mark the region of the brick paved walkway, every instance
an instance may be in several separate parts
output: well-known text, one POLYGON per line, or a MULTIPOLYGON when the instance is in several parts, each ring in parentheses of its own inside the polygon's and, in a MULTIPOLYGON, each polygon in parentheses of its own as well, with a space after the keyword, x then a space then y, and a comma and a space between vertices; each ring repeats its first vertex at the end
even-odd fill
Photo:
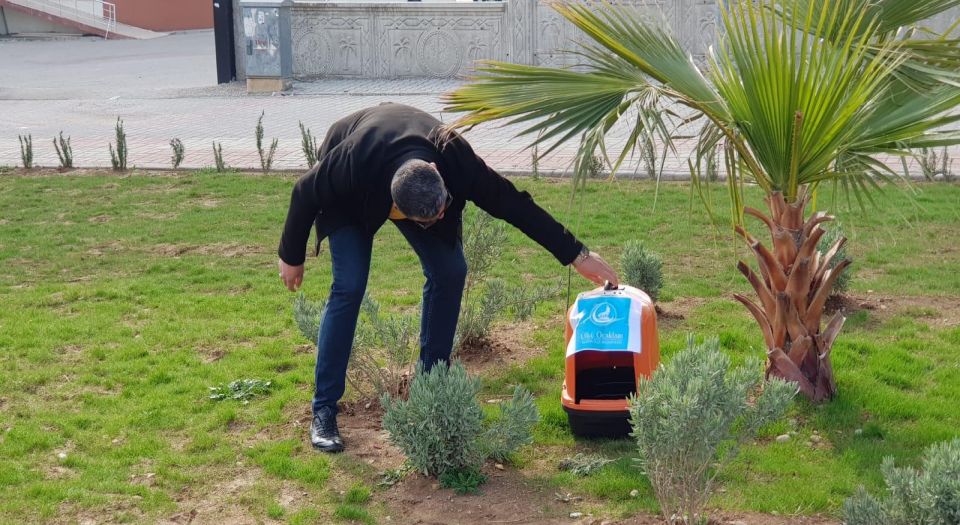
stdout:
MULTIPOLYGON (((170 140, 177 136, 186 146, 185 168, 213 167, 212 142, 221 142, 227 165, 243 169, 259 169, 260 163, 255 146, 254 129, 261 111, 265 112, 264 123, 267 144, 274 136, 280 140, 273 167, 282 170, 305 170, 298 122, 302 121, 320 141, 330 124, 348 113, 386 101, 406 103, 427 111, 448 122, 457 116, 442 111, 441 94, 459 86, 457 81, 429 79, 391 80, 330 80, 295 84, 291 91, 282 95, 247 95, 240 83, 211 87, 212 44, 202 32, 155 39, 131 55, 123 41, 41 42, 30 44, 0 42, 0 70, 16 70, 16 74, 0 76, 0 166, 20 166, 18 134, 33 134, 35 164, 54 168, 58 162, 51 140, 61 130, 72 138, 76 167, 110 167, 108 145, 113 139, 116 117, 123 118, 128 139, 129 165, 144 168, 170 168, 170 140), (177 54, 184 68, 170 71, 169 55, 177 54), (77 67, 88 56, 88 66, 77 67)), ((492 167, 506 173, 530 172, 532 165, 528 138, 515 139, 520 128, 487 125, 470 130, 465 136, 492 167)), ((539 163, 539 169, 546 174, 568 173, 578 145, 573 140, 539 163)), ((686 163, 692 143, 680 141, 678 155, 668 155, 664 168, 665 178, 688 178, 686 163)), ((611 133, 612 148, 621 145, 627 130, 620 128, 611 133)), ((625 173, 642 172, 640 159, 634 159, 621 169, 625 173)))

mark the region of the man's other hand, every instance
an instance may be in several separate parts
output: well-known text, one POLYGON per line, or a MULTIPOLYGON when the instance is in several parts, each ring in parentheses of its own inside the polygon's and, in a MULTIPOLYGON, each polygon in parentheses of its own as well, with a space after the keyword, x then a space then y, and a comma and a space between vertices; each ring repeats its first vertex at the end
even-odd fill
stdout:
POLYGON ((302 284, 304 272, 304 265, 292 266, 287 264, 281 259, 278 264, 280 277, 284 285, 291 291, 297 291, 302 284))
POLYGON ((574 268, 584 277, 598 285, 604 285, 605 281, 609 281, 612 286, 619 286, 619 278, 617 274, 609 264, 598 254, 594 252, 590 252, 589 256, 579 263, 574 265, 574 268))

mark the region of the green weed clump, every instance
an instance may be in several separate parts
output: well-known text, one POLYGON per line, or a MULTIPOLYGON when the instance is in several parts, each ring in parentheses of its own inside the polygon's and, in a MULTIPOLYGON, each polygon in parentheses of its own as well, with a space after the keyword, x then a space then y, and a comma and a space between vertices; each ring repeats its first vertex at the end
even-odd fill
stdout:
POLYGON ((960 437, 951 441, 933 445, 925 451, 921 470, 906 467, 896 468, 892 457, 885 457, 881 468, 886 484, 886 498, 880 499, 870 494, 861 486, 856 494, 844 503, 843 512, 847 525, 944 525, 960 523, 960 437))
POLYGON ((478 480, 475 475, 485 460, 491 457, 506 458, 524 444, 531 442, 532 427, 538 418, 532 396, 521 387, 517 387, 512 401, 501 408, 501 418, 485 425, 483 411, 477 398, 480 388, 480 379, 468 375, 462 364, 455 363, 449 367, 439 364, 426 373, 419 366, 407 400, 395 399, 385 395, 381 400, 385 410, 383 424, 390 436, 390 440, 403 451, 413 468, 425 474, 445 479, 452 487, 466 487, 478 480))
POLYGON ((62 129, 57 137, 52 140, 59 159, 60 168, 65 169, 73 168, 73 158, 71 142, 71 137, 64 138, 62 129))
POLYGON ((128 154, 127 141, 123 121, 118 117, 115 127, 116 150, 113 144, 109 144, 109 149, 111 157, 111 164, 114 171, 125 171, 127 168, 127 158, 128 154))
POLYGON ((774 379, 764 384, 759 361, 754 360, 742 367, 731 370, 729 357, 720 351, 718 338, 699 343, 690 337, 686 348, 654 372, 652 379, 641 378, 637 394, 630 399, 630 418, 640 457, 638 461, 651 483, 664 516, 674 523, 696 524, 708 521, 703 509, 712 492, 717 474, 736 455, 739 445, 755 436, 760 427, 781 417, 797 390, 796 385, 774 379), (762 393, 755 395, 763 383, 762 393))
POLYGON ((217 401, 226 400, 234 400, 239 401, 243 404, 248 404, 251 399, 268 393, 272 383, 258 379, 245 379, 233 381, 226 385, 221 385, 209 387, 210 393, 208 398, 217 401))
POLYGON ((456 493, 461 495, 468 494, 476 494, 479 490, 479 486, 487 481, 487 477, 477 468, 471 467, 461 470, 450 470, 440 475, 439 482, 442 487, 452 489, 456 493))
POLYGON ((172 150, 171 163, 173 169, 177 169, 183 161, 185 154, 185 148, 180 138, 175 138, 170 141, 170 145, 172 150))
POLYGON ((260 159, 262 171, 266 172, 270 170, 278 144, 278 139, 274 138, 268 151, 263 148, 264 129, 262 123, 265 114, 264 110, 259 117, 255 131, 256 145, 260 159))
POLYGON ((33 169, 33 154, 32 135, 28 134, 29 135, 18 135, 20 146, 21 159, 23 167, 26 169, 33 169))
POLYGON ((299 125, 302 141, 302 150, 304 154, 305 160, 308 168, 311 168, 317 161, 317 152, 318 152, 316 140, 309 129, 305 127, 301 121, 299 125))
POLYGON ((637 240, 628 242, 625 246, 621 256, 621 268, 624 274, 624 281, 631 286, 646 292, 655 303, 658 299, 660 291, 663 286, 662 259, 658 254, 648 251, 642 242, 637 240))
POLYGON ((568 471, 577 476, 584 477, 594 473, 613 461, 599 454, 590 454, 578 453, 574 456, 565 458, 559 463, 559 470, 568 471))

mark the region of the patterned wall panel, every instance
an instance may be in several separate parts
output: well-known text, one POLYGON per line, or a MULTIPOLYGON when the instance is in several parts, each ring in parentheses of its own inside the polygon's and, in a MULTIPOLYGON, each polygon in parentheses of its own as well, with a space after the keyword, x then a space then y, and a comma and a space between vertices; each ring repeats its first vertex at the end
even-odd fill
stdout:
POLYGON ((372 28, 372 17, 370 13, 347 10, 340 12, 332 10, 306 9, 294 9, 292 18, 293 74, 298 77, 313 77, 327 75, 337 75, 361 77, 374 75, 373 58, 370 49, 373 41, 372 28))
MULTIPOLYGON (((549 6, 550 0, 506 0, 502 2, 463 3, 355 4, 343 3, 327 4, 315 1, 298 1, 293 10, 293 74, 298 77, 341 76, 377 78, 406 77, 458 77, 468 72, 476 59, 492 59, 549 66, 567 66, 576 64, 576 56, 569 53, 585 37, 549 6)), ((716 40, 719 13, 715 0, 608 0, 614 4, 635 6, 644 17, 651 17, 669 26, 677 39, 698 62, 703 62, 708 49, 716 40)), ((956 8, 929 22, 931 27, 943 30, 960 17, 960 8, 956 8)), ((597 6, 602 0, 581 0, 597 6)))

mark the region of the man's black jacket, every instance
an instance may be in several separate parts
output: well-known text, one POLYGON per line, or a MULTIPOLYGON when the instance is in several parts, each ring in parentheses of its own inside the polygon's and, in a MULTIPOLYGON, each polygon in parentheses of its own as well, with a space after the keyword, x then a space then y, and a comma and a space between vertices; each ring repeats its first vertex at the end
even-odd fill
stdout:
POLYGON ((361 224, 372 234, 386 221, 393 203, 390 188, 393 174, 406 160, 417 159, 435 163, 448 190, 454 199, 443 219, 427 230, 453 243, 459 242, 461 234, 462 211, 468 199, 493 216, 507 221, 552 253, 564 265, 572 263, 583 245, 567 230, 534 202, 528 193, 518 191, 512 183, 488 167, 461 136, 444 130, 440 121, 418 109, 400 104, 386 103, 354 113, 336 122, 329 131, 318 153, 319 162, 295 184, 279 250, 279 257, 288 264, 296 266, 304 262, 311 224, 316 224, 317 244, 342 225, 361 224))

